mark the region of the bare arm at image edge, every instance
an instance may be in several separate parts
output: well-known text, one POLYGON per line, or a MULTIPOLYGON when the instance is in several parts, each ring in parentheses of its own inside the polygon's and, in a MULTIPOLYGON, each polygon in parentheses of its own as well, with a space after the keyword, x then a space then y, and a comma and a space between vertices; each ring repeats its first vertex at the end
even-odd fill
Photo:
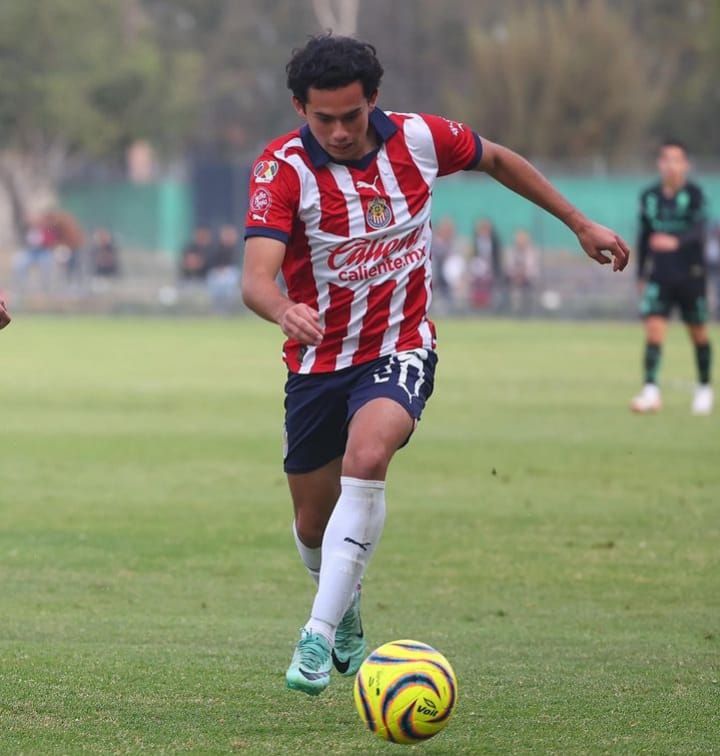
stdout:
POLYGON ((0 299, 0 329, 4 328, 11 322, 11 318, 8 312, 4 301, 0 299))

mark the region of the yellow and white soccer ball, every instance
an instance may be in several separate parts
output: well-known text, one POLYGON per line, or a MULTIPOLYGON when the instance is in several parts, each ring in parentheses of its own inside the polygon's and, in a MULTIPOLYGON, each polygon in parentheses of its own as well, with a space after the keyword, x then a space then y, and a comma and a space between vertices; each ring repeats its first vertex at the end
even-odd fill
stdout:
POLYGON ((427 644, 412 640, 398 640, 381 645, 367 657, 357 673, 354 686, 354 699, 359 714, 368 729, 383 739, 396 743, 411 744, 432 737, 445 727, 451 716, 457 701, 457 681, 451 665, 442 654, 427 644))

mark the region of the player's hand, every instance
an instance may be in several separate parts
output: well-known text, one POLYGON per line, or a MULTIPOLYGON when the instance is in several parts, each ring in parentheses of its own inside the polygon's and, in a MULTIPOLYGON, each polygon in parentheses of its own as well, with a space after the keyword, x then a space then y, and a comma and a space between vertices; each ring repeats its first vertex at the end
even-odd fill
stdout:
POLYGON ((648 239, 648 243, 651 249, 656 252, 671 252, 676 251, 679 247, 679 240, 674 236, 670 234, 659 232, 653 232, 648 239))
POLYGON ((0 329, 4 328, 11 322, 11 318, 8 312, 4 301, 0 299, 0 329))
POLYGON ((302 304, 293 304, 284 311, 280 319, 280 327, 288 338, 296 340, 305 345, 316 346, 321 343, 323 336, 319 313, 308 305, 302 304))
POLYGON ((612 262, 614 271, 621 271, 627 266, 630 256, 630 250, 626 242, 612 230, 599 224, 590 222, 577 231, 577 236, 581 246, 588 256, 601 264, 608 264, 612 262))

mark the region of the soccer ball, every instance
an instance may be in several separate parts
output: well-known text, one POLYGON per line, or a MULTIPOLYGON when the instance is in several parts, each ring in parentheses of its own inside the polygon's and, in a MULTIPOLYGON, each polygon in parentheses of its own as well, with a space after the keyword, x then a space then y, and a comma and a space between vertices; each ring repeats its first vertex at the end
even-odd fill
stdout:
POLYGON ((410 744, 433 737, 447 724, 457 701, 457 682, 452 667, 444 656, 429 645, 411 640, 397 640, 383 645, 372 652, 362 664, 355 678, 354 697, 357 710, 368 729, 383 739, 396 743, 410 744))

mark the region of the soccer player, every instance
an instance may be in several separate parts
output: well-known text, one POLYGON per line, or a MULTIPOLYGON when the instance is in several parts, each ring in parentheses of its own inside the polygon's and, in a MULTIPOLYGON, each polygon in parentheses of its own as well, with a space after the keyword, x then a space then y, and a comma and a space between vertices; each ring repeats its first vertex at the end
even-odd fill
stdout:
POLYGON ((678 306, 694 346, 698 381, 691 408, 694 415, 707 415, 711 413, 714 399, 711 384, 711 347, 707 327, 708 311, 706 295, 707 270, 704 255, 705 231, 705 199, 699 185, 687 180, 690 167, 686 147, 679 141, 667 140, 660 147, 657 164, 661 180, 643 191, 640 200, 640 229, 638 243, 638 279, 642 294, 640 309, 645 324, 644 385, 641 391, 631 402, 631 410, 640 413, 658 412, 662 406, 661 395, 657 380, 668 319, 674 307, 678 306))
POLYGON ((2 300, 0 300, 0 329, 4 328, 11 322, 11 318, 7 310, 5 302, 2 300))
POLYGON ((431 298, 430 224, 432 188, 437 177, 463 170, 483 171, 564 221, 576 234, 581 247, 593 259, 622 271, 628 262, 629 248, 613 231, 589 221, 518 154, 478 136, 465 124, 431 115, 385 112, 378 107, 378 89, 383 71, 373 46, 350 38, 329 35, 313 38, 295 53, 286 68, 294 109, 305 124, 270 142, 252 168, 242 289, 245 303, 260 316, 279 325, 286 337, 283 356, 289 372, 285 388, 285 468, 294 507, 293 535, 300 555, 318 588, 286 676, 288 687, 317 695, 328 685, 333 662, 340 674, 354 675, 365 655, 359 586, 382 533, 385 516, 385 478, 394 453, 407 443, 432 392, 436 357, 435 329, 428 316, 431 298), (287 286, 286 295, 276 281, 281 270, 287 286))

